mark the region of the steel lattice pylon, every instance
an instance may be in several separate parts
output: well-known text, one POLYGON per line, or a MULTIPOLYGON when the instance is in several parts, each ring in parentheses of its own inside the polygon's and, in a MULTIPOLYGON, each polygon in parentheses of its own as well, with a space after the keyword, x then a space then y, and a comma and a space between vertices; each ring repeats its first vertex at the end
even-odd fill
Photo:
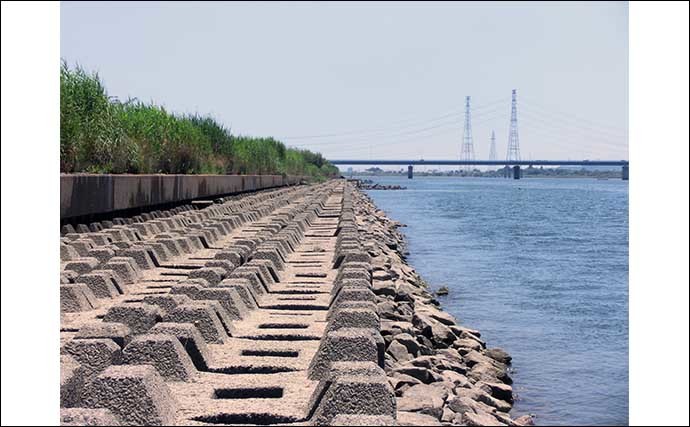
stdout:
MULTIPOLYGON (((466 96, 465 117, 463 139, 461 150, 461 160, 475 160, 475 155, 474 150, 471 124, 470 101, 470 96, 466 96)), ((471 171, 471 166, 466 166, 462 169, 466 171, 471 171)))
POLYGON ((506 159, 507 161, 514 160, 520 160, 519 138, 518 135, 517 111, 516 98, 516 90, 513 88, 512 93, 511 118, 509 135, 508 148, 506 159))
POLYGON ((492 129, 491 138, 491 140, 489 158, 490 161, 495 161, 496 159, 496 154, 495 137, 495 133, 492 129))

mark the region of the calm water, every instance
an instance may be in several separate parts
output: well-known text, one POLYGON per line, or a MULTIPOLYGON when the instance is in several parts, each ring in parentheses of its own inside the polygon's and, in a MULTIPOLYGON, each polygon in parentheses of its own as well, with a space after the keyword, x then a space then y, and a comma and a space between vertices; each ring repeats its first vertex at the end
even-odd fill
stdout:
POLYGON ((451 295, 439 298, 445 308, 467 326, 479 329, 490 347, 503 347, 513 356, 514 389, 518 397, 512 415, 536 414, 537 425, 623 425, 628 423, 628 185, 622 180, 564 179, 524 179, 520 181, 486 178, 419 177, 373 177, 374 183, 407 185, 405 191, 368 191, 378 206, 395 219, 408 225, 403 230, 408 239, 409 261, 433 287, 448 285, 451 295))

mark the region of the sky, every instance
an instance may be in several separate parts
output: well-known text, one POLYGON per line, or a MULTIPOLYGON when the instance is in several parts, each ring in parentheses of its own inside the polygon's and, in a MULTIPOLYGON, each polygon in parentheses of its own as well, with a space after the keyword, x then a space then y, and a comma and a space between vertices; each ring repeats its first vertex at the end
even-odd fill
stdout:
POLYGON ((472 140, 476 159, 489 159, 491 131, 495 131, 497 159, 505 159, 508 147, 512 90, 516 89, 519 144, 522 159, 628 159, 628 2, 420 3, 113 3, 61 2, 61 57, 69 63, 99 73, 112 97, 152 101, 176 113, 210 114, 237 134, 275 137, 288 145, 320 152, 330 159, 459 159, 465 121, 465 97, 470 95, 472 140))

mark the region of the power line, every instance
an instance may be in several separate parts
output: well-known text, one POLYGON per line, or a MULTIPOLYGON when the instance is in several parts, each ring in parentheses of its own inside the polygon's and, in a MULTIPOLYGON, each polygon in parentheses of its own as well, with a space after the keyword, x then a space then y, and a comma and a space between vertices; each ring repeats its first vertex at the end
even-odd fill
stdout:
MULTIPOLYGON (((461 107, 457 107, 439 116, 429 119, 406 119, 395 122, 392 123, 397 126, 388 126, 380 128, 373 128, 331 133, 310 135, 292 136, 286 136, 277 138, 283 140, 296 139, 311 139, 330 138, 363 134, 383 132, 391 130, 396 131, 401 130, 423 124, 437 121, 452 117, 456 117, 461 107), (398 126, 403 123, 408 123, 401 126, 398 126)), ((503 98, 483 105, 475 108, 475 110, 481 110, 495 105, 504 102, 506 98, 503 98)))
POLYGON ((567 113, 548 107, 540 106, 539 103, 534 101, 529 98, 522 96, 522 105, 534 108, 541 111, 542 113, 556 118, 561 117, 560 120, 575 121, 578 123, 589 122, 591 128, 597 128, 604 130, 613 131, 613 133, 622 133, 627 134, 627 129, 617 127, 600 123, 571 113, 567 113), (525 103, 525 98, 528 101, 525 103))

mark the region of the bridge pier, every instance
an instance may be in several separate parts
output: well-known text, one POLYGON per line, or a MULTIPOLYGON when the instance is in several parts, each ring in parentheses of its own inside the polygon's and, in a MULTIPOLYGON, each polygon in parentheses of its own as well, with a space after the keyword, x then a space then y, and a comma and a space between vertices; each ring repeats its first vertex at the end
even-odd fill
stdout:
POLYGON ((412 165, 408 165, 408 179, 412 179, 413 177, 413 167, 412 165))
POLYGON ((622 166, 621 176, 622 180, 626 181, 629 180, 629 166, 627 165, 623 165, 625 166, 622 166))
POLYGON ((513 178, 517 180, 521 178, 521 172, 520 167, 519 165, 515 165, 514 167, 513 165, 513 178))

